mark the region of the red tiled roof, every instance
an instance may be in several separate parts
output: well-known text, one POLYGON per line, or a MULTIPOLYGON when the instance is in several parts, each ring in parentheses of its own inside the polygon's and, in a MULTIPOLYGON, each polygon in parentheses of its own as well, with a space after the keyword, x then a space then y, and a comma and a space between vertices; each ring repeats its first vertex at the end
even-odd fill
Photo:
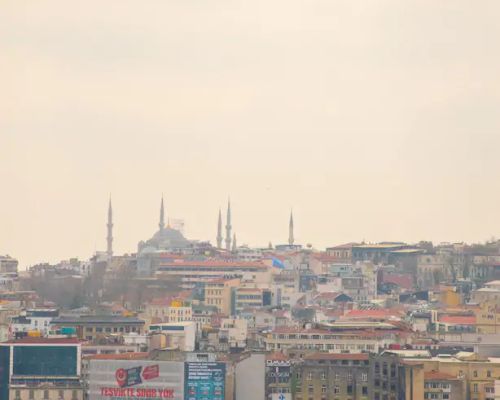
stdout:
POLYGON ((369 360, 369 355, 365 353, 313 353, 304 357, 304 359, 309 360, 369 360))
POLYGON ((402 288, 409 289, 413 288, 413 278, 411 275, 405 274, 391 273, 383 272, 382 275, 381 283, 391 283, 396 285, 402 288))
POLYGON ((107 360, 143 360, 148 358, 149 353, 145 352, 140 352, 132 353, 128 352, 130 353, 112 354, 96 354, 84 356, 84 358, 88 359, 107 360))
POLYGON ((446 315, 440 317, 439 322, 450 324, 461 325, 475 325, 476 323, 476 317, 474 316, 458 316, 446 315))
POLYGON ((284 361, 288 361, 290 359, 284 353, 280 352, 272 352, 274 353, 266 354, 266 360, 284 361))
POLYGON ((233 268, 246 267, 263 268, 267 269, 266 265, 260 262, 231 261, 221 260, 213 261, 215 260, 201 261, 175 260, 173 261, 162 261, 159 267, 164 267, 168 266, 173 267, 214 267, 233 268))
POLYGON ((455 380, 459 379, 455 376, 445 373, 437 371, 431 371, 429 372, 424 372, 424 380, 430 380, 434 381, 441 380, 455 380))

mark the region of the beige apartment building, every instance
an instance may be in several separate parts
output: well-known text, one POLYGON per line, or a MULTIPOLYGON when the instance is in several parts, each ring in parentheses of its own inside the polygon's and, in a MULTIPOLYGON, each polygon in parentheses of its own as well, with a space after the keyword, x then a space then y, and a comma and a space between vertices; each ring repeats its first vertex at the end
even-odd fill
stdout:
POLYGON ((216 279, 205 284, 205 305, 210 306, 215 306, 219 312, 225 315, 231 315, 231 292, 232 288, 237 287, 241 284, 239 279, 216 279))

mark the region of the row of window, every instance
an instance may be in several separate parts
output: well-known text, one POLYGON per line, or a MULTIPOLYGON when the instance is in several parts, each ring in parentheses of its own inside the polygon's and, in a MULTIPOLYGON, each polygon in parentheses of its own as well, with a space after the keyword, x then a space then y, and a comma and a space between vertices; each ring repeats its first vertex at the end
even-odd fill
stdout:
MULTIPOLYGON (((315 376, 322 380, 327 380, 328 374, 324 371, 323 371, 319 373, 319 375, 315 374, 312 372, 308 372, 306 375, 306 380, 310 381, 311 379, 312 381, 315 376)), ((346 375, 338 373, 338 372, 334 374, 334 378, 335 380, 346 379, 350 382, 353 378, 353 374, 349 371, 346 375)), ((368 378, 368 374, 364 372, 362 373, 361 374, 361 381, 367 382, 368 378)), ((296 372, 296 376, 297 380, 302 378, 302 374, 300 372, 296 372)))
MULTIPOLYGON (((58 390, 56 395, 55 391, 54 390, 52 394, 50 390, 44 390, 43 393, 43 399, 46 400, 55 400, 64 399, 65 397, 65 391, 63 390, 58 390)), ((35 398, 35 390, 31 389, 30 389, 28 393, 28 399, 30 400, 34 400, 35 398)), ((76 390, 72 390, 71 393, 71 399, 74 400, 78 400, 78 391, 76 390)), ((15 395, 14 400, 21 400, 21 390, 17 389, 16 391, 15 389, 15 395)))
POLYGON ((282 339, 293 340, 297 339, 316 340, 363 340, 364 338, 357 335, 344 335, 322 334, 277 334, 275 333, 272 335, 273 339, 282 339))
POLYGON ((449 383, 431 382, 426 382, 424 386, 427 389, 431 388, 436 389, 448 389, 450 388, 450 384, 449 383))
POLYGON ((424 399, 431 399, 442 400, 440 399, 446 400, 450 398, 449 395, 449 393, 439 393, 425 392, 424 395, 424 399))
POLYGON ((206 289, 205 292, 206 292, 206 296, 215 295, 222 295, 222 289, 206 289))
MULTIPOLYGON (((377 346, 370 344, 336 344, 330 343, 330 344, 296 343, 298 344, 293 344, 295 348, 311 349, 326 350, 337 350, 341 351, 348 350, 358 350, 358 352, 375 352, 377 346)), ((279 348, 283 345, 284 346, 290 345, 292 344, 282 344, 278 343, 276 344, 270 343, 266 343, 269 349, 279 348)), ((335 364, 335 362, 330 363, 335 364)), ((333 361, 337 360, 332 360, 333 361)))
MULTIPOLYGON (((347 395, 352 395, 354 392, 354 386, 352 385, 348 385, 345 387, 345 391, 347 395)), ((341 392, 341 387, 338 385, 334 385, 332 389, 334 394, 340 394, 341 392)), ((314 386, 312 385, 308 385, 307 390, 307 394, 311 394, 315 393, 314 386)), ((368 387, 366 386, 362 386, 361 390, 361 394, 364 396, 368 395, 368 387)), ((321 388, 321 393, 324 394, 329 393, 328 390, 328 386, 326 385, 322 385, 321 388)), ((297 386, 297 392, 302 392, 302 390, 301 386, 297 386)))
MULTIPOLYGON (((122 327, 95 327, 95 331, 96 333, 100 333, 104 332, 108 333, 115 332, 113 333, 122 332, 127 332, 125 333, 134 332, 139 332, 140 329, 136 327, 132 326, 133 327, 126 327, 120 326, 122 327)), ((89 333, 94 332, 94 327, 86 327, 84 331, 89 333)))

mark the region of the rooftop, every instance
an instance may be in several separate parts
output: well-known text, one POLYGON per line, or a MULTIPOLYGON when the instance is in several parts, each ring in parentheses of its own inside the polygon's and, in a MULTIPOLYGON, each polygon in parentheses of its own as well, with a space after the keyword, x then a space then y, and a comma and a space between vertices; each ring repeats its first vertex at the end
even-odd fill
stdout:
POLYGON ((52 320, 51 324, 55 325, 68 324, 79 324, 92 323, 96 324, 100 323, 104 324, 109 323, 138 324, 144 324, 145 322, 139 318, 133 317, 128 317, 111 315, 95 316, 91 316, 86 315, 82 316, 64 316, 56 318, 52 320))
POLYGON ((442 323, 457 325, 475 325, 476 323, 476 316, 461 316, 445 315, 440 317, 439 322, 442 323))
POLYGON ((369 355, 365 353, 313 353, 304 357, 305 360, 369 360, 369 355))
POLYGON ((424 378, 427 382, 429 380, 431 381, 454 380, 458 380, 457 376, 455 376, 445 373, 437 371, 432 371, 428 372, 424 372, 424 378))
POLYGON ((80 342, 78 338, 52 338, 30 337, 26 337, 18 339, 12 340, 0 343, 0 345, 9 344, 79 344, 80 342))
POLYGON ((149 353, 145 352, 138 352, 134 353, 130 352, 129 353, 113 354, 96 354, 84 356, 85 359, 96 360, 143 360, 148 359, 149 353))
POLYGON ((266 354, 266 360, 281 361, 287 361, 289 360, 288 356, 281 352, 271 352, 273 353, 266 354))
POLYGON ((182 260, 175 260, 173 261, 161 261, 160 265, 160 269, 163 267, 190 267, 213 268, 252 268, 267 269, 266 265, 260 262, 231 261, 221 260, 194 261, 182 260))

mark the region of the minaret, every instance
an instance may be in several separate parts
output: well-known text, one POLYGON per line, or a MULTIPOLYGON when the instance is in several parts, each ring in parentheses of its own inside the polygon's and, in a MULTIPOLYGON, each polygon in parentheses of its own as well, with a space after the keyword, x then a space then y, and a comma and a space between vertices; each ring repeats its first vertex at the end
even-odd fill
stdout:
POLYGON ((237 252, 237 247, 236 234, 234 234, 233 237, 232 248, 232 252, 235 253, 237 252))
POLYGON ((228 200, 227 214, 226 227, 226 239, 225 237, 226 250, 229 251, 231 250, 231 230, 232 226, 231 225, 231 209, 230 200, 228 200))
POLYGON ((165 223, 164 204, 163 196, 162 195, 161 202, 160 213, 159 228, 161 232, 164 228, 165 227, 165 223))
POLYGON ((216 239, 217 243, 217 248, 222 248, 223 237, 222 236, 222 222, 221 209, 219 209, 218 222, 217 235, 216 239))
POLYGON ((294 227, 293 216, 293 212, 290 213, 289 228, 289 237, 288 242, 291 247, 294 243, 294 231, 293 233, 294 227))
POLYGON ((111 197, 109 200, 108 212, 107 233, 107 256, 111 258, 113 254, 112 243, 113 245, 113 229, 112 212, 112 208, 111 197))

